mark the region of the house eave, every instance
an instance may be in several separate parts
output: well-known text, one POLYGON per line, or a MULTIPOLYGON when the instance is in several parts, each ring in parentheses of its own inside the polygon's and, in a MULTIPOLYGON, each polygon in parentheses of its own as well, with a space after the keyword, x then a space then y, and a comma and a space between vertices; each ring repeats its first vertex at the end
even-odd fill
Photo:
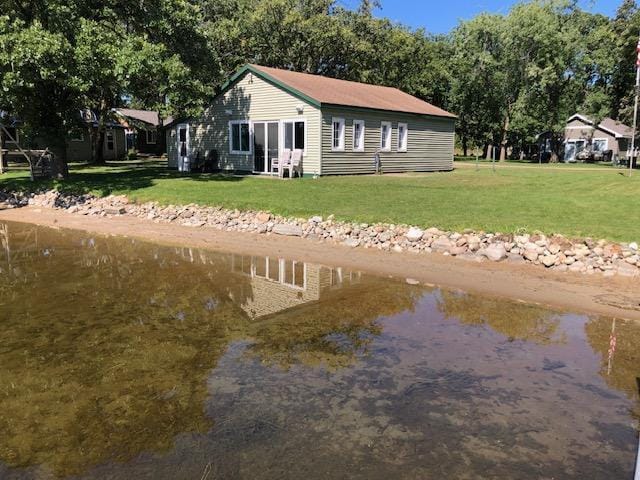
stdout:
POLYGON ((275 86, 297 98, 315 107, 320 108, 322 104, 317 100, 282 82, 276 79, 267 73, 252 65, 248 64, 241 68, 233 75, 230 78, 221 88, 220 92, 214 97, 214 100, 225 94, 228 91, 241 79, 248 73, 254 74, 266 82, 275 86))
MULTIPOLYGON (((591 126, 588 128, 599 129, 612 135, 617 139, 629 139, 633 137, 624 135, 617 132, 601 125, 602 124, 594 125, 593 121, 582 115, 578 114, 573 114, 567 121, 567 123, 577 119, 591 126)), ((565 130, 570 128, 572 127, 565 127, 565 130)))
POLYGON ((374 108, 349 105, 345 105, 329 103, 322 103, 320 108, 333 108, 346 110, 365 111, 388 114, 395 114, 410 115, 418 117, 423 117, 436 118, 454 121, 459 117, 453 114, 445 115, 429 114, 425 113, 401 111, 402 110, 384 109, 374 108))

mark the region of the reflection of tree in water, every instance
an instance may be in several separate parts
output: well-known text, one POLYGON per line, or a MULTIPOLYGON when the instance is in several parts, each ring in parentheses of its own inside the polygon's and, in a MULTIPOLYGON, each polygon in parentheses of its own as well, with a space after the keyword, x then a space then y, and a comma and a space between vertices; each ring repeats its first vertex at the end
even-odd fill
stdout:
POLYGON ((357 354, 363 354, 376 336, 381 333, 381 328, 375 321, 382 316, 390 316, 413 308, 422 291, 419 287, 412 287, 398 283, 370 278, 361 283, 353 286, 347 290, 336 290, 324 296, 320 302, 306 305, 274 315, 254 325, 251 331, 256 343, 250 347, 250 352, 266 361, 274 362, 285 368, 295 363, 304 363, 309 365, 322 364, 332 367, 345 366, 352 362, 357 354))
POLYGON ((635 402, 635 413, 640 419, 640 396, 638 390, 640 386, 637 379, 640 378, 640 325, 637 321, 594 317, 586 324, 586 333, 590 345, 601 357, 601 369, 600 373, 610 387, 623 391, 635 402))
POLYGON ((30 256, 21 255, 17 245, 13 264, 29 278, 29 283, 14 283, 11 301, 2 305, 3 344, 0 350, 0 385, 5 387, 0 393, 0 458, 11 465, 47 464, 60 474, 72 473, 110 458, 125 459, 142 451, 169 448, 176 434, 186 431, 205 431, 210 425, 201 410, 207 394, 205 378, 231 339, 241 335, 246 327, 246 320, 229 296, 242 290, 242 277, 224 277, 227 267, 223 256, 206 265, 193 264, 170 251, 124 240, 85 240, 83 246, 69 234, 48 235, 43 229, 39 244, 46 245, 47 255, 40 249, 30 256))
POLYGON ((416 290, 380 282, 364 283, 357 290, 332 291, 332 300, 315 305, 310 304, 267 317, 264 322, 252 322, 240 307, 252 293, 248 277, 231 273, 230 257, 188 249, 162 248, 128 240, 96 239, 40 228, 37 246, 13 242, 11 290, 0 290, 0 316, 4 339, 0 351, 0 460, 12 466, 46 465, 59 475, 79 473, 91 466, 109 460, 125 461, 144 451, 158 452, 170 448, 176 435, 185 432, 204 432, 212 427, 202 408, 208 395, 206 379, 232 340, 254 338, 257 344, 251 351, 267 362, 286 366, 293 362, 343 364, 364 348, 379 331, 374 321, 381 315, 392 314, 412 306, 416 290))
POLYGON ((495 331, 511 339, 524 340, 540 344, 561 343, 565 341, 564 335, 558 334, 560 320, 556 314, 544 308, 524 304, 503 299, 495 299, 467 293, 442 290, 438 306, 439 310, 448 318, 455 318, 467 325, 487 325, 495 331))

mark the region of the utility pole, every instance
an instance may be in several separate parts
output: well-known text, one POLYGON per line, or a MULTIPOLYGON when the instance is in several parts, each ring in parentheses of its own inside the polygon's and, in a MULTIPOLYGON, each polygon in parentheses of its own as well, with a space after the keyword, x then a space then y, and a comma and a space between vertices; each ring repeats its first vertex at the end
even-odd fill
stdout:
POLYGON ((633 170, 633 163, 636 145, 637 118, 638 116, 638 98, 640 86, 640 38, 637 47, 636 72, 636 81, 634 89, 634 96, 635 100, 634 105, 633 126, 633 130, 631 142, 631 152, 629 158, 629 176, 630 178, 633 170))

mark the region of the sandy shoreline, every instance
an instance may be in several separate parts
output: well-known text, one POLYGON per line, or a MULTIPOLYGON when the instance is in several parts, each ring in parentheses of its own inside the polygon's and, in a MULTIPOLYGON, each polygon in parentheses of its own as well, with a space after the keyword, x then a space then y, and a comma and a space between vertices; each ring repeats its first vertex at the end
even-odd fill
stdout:
POLYGON ((77 215, 46 208, 27 207, 0 211, 0 220, 30 223, 44 226, 73 229, 109 235, 122 235, 164 244, 190 246, 240 254, 275 255, 308 262, 341 267, 379 275, 414 279, 424 283, 459 289, 480 294, 509 298, 575 312, 606 315, 615 317, 640 320, 640 281, 636 279, 553 272, 526 265, 487 262, 476 263, 435 254, 390 253, 369 249, 353 249, 340 245, 316 242, 301 238, 219 231, 212 228, 196 228, 150 221, 128 216, 102 217, 77 215))

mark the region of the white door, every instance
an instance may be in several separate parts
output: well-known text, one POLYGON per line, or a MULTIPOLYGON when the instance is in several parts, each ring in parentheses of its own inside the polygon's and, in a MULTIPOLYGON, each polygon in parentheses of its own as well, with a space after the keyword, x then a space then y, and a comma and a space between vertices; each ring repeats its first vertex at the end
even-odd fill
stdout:
POLYGON ((181 124, 177 126, 177 164, 179 172, 190 172, 189 153, 189 129, 187 124, 181 124))

